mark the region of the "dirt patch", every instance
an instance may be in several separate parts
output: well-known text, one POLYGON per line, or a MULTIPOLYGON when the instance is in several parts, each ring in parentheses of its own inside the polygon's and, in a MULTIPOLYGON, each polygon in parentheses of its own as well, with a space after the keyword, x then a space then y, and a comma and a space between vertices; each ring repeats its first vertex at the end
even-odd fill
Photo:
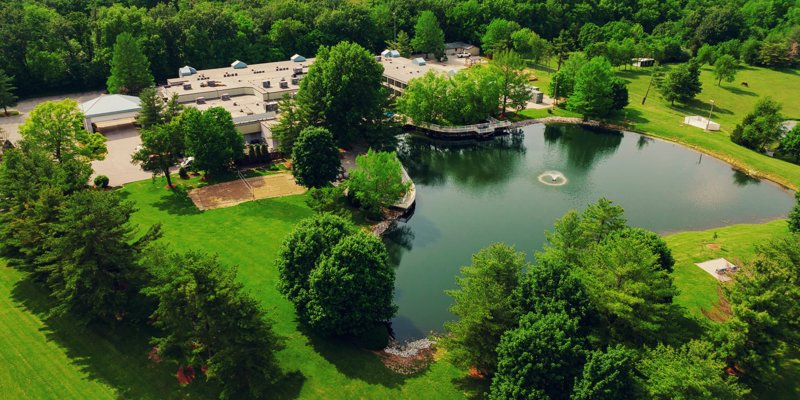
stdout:
POLYGON ((191 190, 188 194, 198 209, 203 210, 230 207, 249 201, 267 198, 280 197, 305 193, 306 189, 296 183, 293 176, 287 173, 255 177, 243 180, 239 179, 191 190))
POLYGON ((718 250, 722 247, 718 244, 713 244, 713 243, 711 244, 707 244, 705 245, 708 249, 717 250, 718 250))

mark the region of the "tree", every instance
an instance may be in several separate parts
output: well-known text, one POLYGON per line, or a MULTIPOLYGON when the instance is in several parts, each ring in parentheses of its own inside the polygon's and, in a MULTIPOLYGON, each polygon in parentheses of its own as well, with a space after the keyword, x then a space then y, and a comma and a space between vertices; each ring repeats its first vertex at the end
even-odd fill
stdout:
POLYGON ((492 381, 489 398, 494 400, 507 399, 568 399, 574 379, 580 372, 585 352, 585 343, 578 330, 578 321, 562 313, 554 313, 539 315, 530 313, 522 317, 517 328, 509 331, 504 334, 497 349, 498 359, 497 373, 492 381))
POLYGON ((400 54, 401 57, 409 58, 411 56, 413 48, 411 44, 411 40, 408 34, 405 31, 401 30, 397 33, 397 37, 393 40, 386 41, 387 48, 393 50, 397 50, 400 54))
POLYGON ((552 80, 550 84, 550 94, 555 98, 564 98, 568 97, 573 93, 576 77, 578 72, 588 61, 586 57, 583 53, 572 53, 562 67, 552 76, 552 80))
POLYGON ((148 87, 141 90, 139 95, 141 108, 137 116, 137 121, 142 129, 148 129, 155 125, 166 123, 177 117, 183 107, 179 103, 177 94, 174 94, 172 98, 165 103, 155 88, 148 87))
POLYGON ((184 149, 185 135, 181 125, 179 121, 171 121, 170 123, 155 125, 150 128, 141 130, 141 136, 142 144, 141 148, 132 155, 132 162, 140 165, 143 170, 152 172, 154 176, 160 173, 164 175, 167 181, 168 187, 173 188, 170 173, 170 168, 179 162, 184 149))
POLYGON ((370 149, 367 154, 358 156, 355 161, 356 165, 347 182, 347 186, 352 195, 371 217, 375 218, 380 217, 382 208, 395 204, 410 188, 410 184, 404 181, 402 166, 394 153, 386 152, 375 152, 370 149))
POLYGON ((716 48, 713 45, 705 44, 699 48, 696 53, 696 60, 702 64, 715 65, 717 58, 716 48))
POLYGON ((766 147, 779 139, 782 132, 782 127, 783 117, 781 113, 782 106, 768 96, 758 100, 754 106, 754 110, 743 118, 742 122, 737 125, 731 135, 731 140, 735 143, 757 151, 764 151, 766 147))
POLYGON ((308 188, 318 188, 329 185, 337 176, 341 167, 338 148, 335 144, 331 133, 325 128, 310 127, 303 130, 294 145, 292 155, 292 173, 299 184, 308 188))
POLYGON ((718 86, 721 86, 721 82, 723 79, 727 82, 732 82, 735 78, 737 72, 738 64, 737 60, 733 56, 725 54, 719 57, 714 64, 714 75, 718 80, 718 86))
POLYGON ((611 236, 592 249, 581 263, 584 280, 590 300, 605 321, 613 338, 622 341, 639 342, 656 338, 666 322, 672 310, 671 300, 677 293, 670 275, 665 271, 657 266, 657 259, 648 246, 631 237, 617 237, 611 236))
POLYGON ((18 98, 13 93, 17 88, 13 84, 14 77, 9 76, 0 68, 0 107, 2 107, 6 116, 10 116, 9 115, 7 108, 10 107, 16 106, 18 98))
POLYGON ((638 363, 636 369, 642 376, 640 384, 648 398, 661 400, 672 399, 680 400, 705 399, 742 399, 749 392, 737 383, 736 378, 728 375, 723 371, 725 364, 716 354, 714 347, 710 343, 694 340, 677 349, 661 344, 645 353, 644 357, 638 363))
POLYGON ((144 54, 135 38, 130 33, 124 32, 118 35, 114 46, 113 57, 111 61, 111 74, 107 81, 107 88, 110 93, 137 94, 143 89, 153 85, 154 79, 150 70, 150 64, 147 58, 144 54))
POLYGON ((221 107, 212 107, 205 111, 200 111, 194 108, 188 108, 182 115, 181 121, 184 127, 185 140, 187 153, 195 158, 194 164, 198 169, 203 170, 212 175, 220 173, 229 168, 232 163, 243 157, 244 141, 241 134, 234 126, 230 113, 221 107))
POLYGON ((30 112, 26 121, 19 127, 19 132, 23 139, 33 146, 46 150, 55 161, 62 162, 73 159, 86 160, 103 160, 106 152, 105 137, 100 133, 90 133, 84 129, 83 124, 84 115, 78 110, 77 103, 69 98, 58 102, 49 101, 39 104, 30 112))
POLYGON ((636 352, 621 345, 617 345, 602 351, 594 351, 590 353, 583 367, 582 375, 577 378, 570 398, 576 400, 629 400, 636 399, 635 364, 636 352))
POLYGON ((660 91, 663 97, 673 105, 676 100, 683 103, 691 101, 702 89, 702 85, 699 79, 700 71, 699 64, 694 61, 682 64, 669 72, 659 86, 660 91))
POLYGON ((649 248, 652 253, 657 256, 657 263, 660 269, 668 273, 672 273, 675 261, 669 248, 664 240, 656 233, 640 228, 625 227, 625 228, 615 230, 608 235, 612 238, 632 238, 649 248))
POLYGON ((302 118, 301 111, 294 98, 284 94, 278 105, 280 110, 278 123, 273 127, 272 132, 278 140, 278 150, 282 153, 290 155, 295 142, 306 125, 302 118))
POLYGON ((481 41, 484 51, 493 54, 505 50, 511 49, 513 45, 512 38, 513 33, 521 29, 520 25, 515 22, 497 18, 492 20, 486 28, 485 32, 481 37, 481 41))
POLYGON ((612 89, 612 95, 611 93, 612 101, 611 110, 616 111, 624 109, 629 103, 629 94, 626 83, 622 79, 614 78, 611 83, 612 89))
POLYGON ((568 109, 581 113, 586 117, 603 117, 609 114, 614 104, 613 93, 614 74, 611 66, 607 59, 603 57, 595 57, 583 66, 581 68, 575 76, 575 83, 574 90, 568 101, 568 109))
POLYGON ((444 52, 445 48, 444 33, 440 27, 438 20, 432 11, 421 11, 414 27, 414 36, 411 42, 411 46, 417 51, 427 54, 434 54, 438 59, 444 52))
POLYGON ((176 361, 180 365, 203 371, 209 378, 218 381, 222 389, 222 398, 230 399, 247 398, 264 398, 281 373, 274 355, 275 351, 282 349, 283 341, 273 332, 271 323, 257 300, 245 294, 242 284, 237 281, 235 269, 225 267, 214 257, 194 252, 183 255, 171 253, 162 248, 157 248, 148 252, 145 262, 150 268, 153 276, 151 283, 142 291, 157 303, 151 319, 164 335, 151 339, 160 356, 176 361))
POLYGON ((464 367, 473 367, 491 376, 497 365, 497 347, 504 332, 515 327, 518 320, 518 290, 526 263, 524 254, 502 244, 495 244, 481 250, 472 256, 472 265, 461 268, 461 273, 456 279, 459 289, 446 291, 454 299, 450 311, 459 319, 444 324, 448 334, 445 338, 448 353, 457 365, 464 367))
POLYGON ((509 105, 518 110, 524 108, 532 97, 531 92, 528 87, 528 77, 524 70, 524 63, 521 57, 517 54, 510 50, 504 50, 495 54, 491 65, 497 72, 500 78, 501 98, 500 102, 502 110, 502 114, 505 114, 507 106, 509 105))
POLYGON ((796 201, 794 206, 788 215, 787 222, 789 226, 789 230, 794 233, 800 233, 800 195, 796 191, 795 197, 795 201, 796 201))
POLYGON ((793 129, 785 133, 780 140, 779 150, 782 156, 796 163, 800 161, 800 125, 796 125, 793 129))
POLYGON ((160 236, 160 226, 156 225, 140 239, 134 240, 135 230, 129 221, 134 209, 133 203, 122 200, 117 192, 93 191, 78 191, 66 199, 53 229, 54 234, 48 246, 45 256, 48 261, 42 268, 46 269, 47 284, 58 303, 52 311, 60 315, 69 313, 87 322, 96 320, 108 322, 129 317, 146 317, 147 311, 140 309, 141 300, 138 292, 145 280, 145 272, 137 262, 141 249, 160 236))
POLYGON ((288 236, 284 241, 278 253, 275 264, 280 276, 278 287, 281 293, 294 303, 298 315, 306 315, 310 289, 308 279, 320 259, 328 254, 339 241, 355 232, 355 228, 352 223, 340 217, 329 214, 319 214, 309 218, 302 220, 288 236))
POLYGON ((452 83, 449 78, 441 74, 430 71, 420 77, 411 80, 400 97, 397 98, 396 103, 398 111, 416 123, 433 123, 442 124, 451 118, 448 114, 448 104, 449 100, 447 93, 452 83))
POLYGON ((358 231, 343 238, 331 248, 329 254, 321 258, 308 277, 309 291, 309 299, 306 312, 306 321, 312 328, 323 333, 340 335, 363 333, 375 323, 387 321, 393 317, 398 308, 393 304, 395 271, 388 263, 388 254, 384 245, 377 237, 362 231, 358 231))
POLYGON ((387 94, 382 84, 383 67, 368 50, 355 43, 342 42, 332 47, 321 47, 306 77, 301 81, 296 100, 302 122, 301 127, 318 126, 328 129, 339 144, 347 144, 364 136, 365 127, 374 124, 375 120, 383 118, 383 107, 387 94))

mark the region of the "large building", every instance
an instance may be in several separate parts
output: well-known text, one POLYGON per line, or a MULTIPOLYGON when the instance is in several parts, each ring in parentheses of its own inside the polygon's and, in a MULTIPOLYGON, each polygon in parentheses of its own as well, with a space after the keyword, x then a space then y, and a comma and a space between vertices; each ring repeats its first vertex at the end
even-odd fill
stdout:
MULTIPOLYGON (((275 121, 279 101, 286 95, 293 96, 299 89, 300 81, 308 72, 309 66, 315 61, 296 54, 288 61, 275 62, 250 65, 238 60, 227 67, 199 71, 187 65, 179 69, 177 78, 169 79, 166 85, 161 88, 162 97, 169 98, 176 94, 179 102, 203 110, 213 107, 222 107, 231 113, 235 125, 242 133, 247 141, 265 140, 270 147, 274 148, 276 143, 269 128, 275 121)), ((398 52, 387 51, 375 57, 384 67, 383 84, 395 95, 401 94, 409 81, 430 71, 452 75, 465 66, 456 64, 432 64, 421 58, 411 59, 400 57, 398 52)))

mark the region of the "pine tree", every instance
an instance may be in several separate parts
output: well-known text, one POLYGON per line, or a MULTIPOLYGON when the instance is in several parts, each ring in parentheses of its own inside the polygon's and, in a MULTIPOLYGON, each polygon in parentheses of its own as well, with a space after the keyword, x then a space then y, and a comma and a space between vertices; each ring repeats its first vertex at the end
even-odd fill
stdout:
POLYGON ((445 47, 444 38, 444 34, 435 15, 430 11, 423 11, 419 16, 414 27, 414 37, 411 42, 411 46, 416 50, 428 54, 433 53, 435 57, 439 57, 444 51, 445 47))
POLYGON ((107 81, 107 88, 110 93, 133 94, 137 94, 143 89, 154 84, 154 79, 150 69, 150 65, 149 61, 142 51, 139 45, 133 36, 127 32, 123 32, 116 37, 111 65, 111 74, 107 81))
POLYGON ((17 103, 18 98, 12 93, 16 88, 13 84, 13 77, 7 75, 4 71, 0 69, 0 107, 2 107, 6 116, 10 115, 9 114, 7 108, 15 106, 17 103))

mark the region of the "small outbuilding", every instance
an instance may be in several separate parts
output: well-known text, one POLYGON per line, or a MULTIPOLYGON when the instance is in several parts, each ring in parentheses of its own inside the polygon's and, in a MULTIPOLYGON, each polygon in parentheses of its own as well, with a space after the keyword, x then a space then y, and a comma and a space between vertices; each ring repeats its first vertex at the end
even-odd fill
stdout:
POLYGON ((412 64, 419 66, 423 66, 426 65, 426 61, 422 58, 421 57, 417 57, 412 60, 412 64))
POLYGON ((141 109, 139 97, 114 94, 112 95, 104 95, 80 104, 79 107, 84 116, 84 127, 90 132, 94 132, 96 125, 101 122, 113 122, 106 125, 115 125, 132 124, 141 109))
POLYGON ((298 54, 294 54, 290 59, 291 61, 296 62, 305 62, 306 60, 306 58, 305 57, 298 54))
POLYGON ((451 42, 445 44, 445 54, 449 56, 459 54, 468 53, 472 56, 478 56, 480 53, 480 48, 477 46, 462 42, 451 42))
POLYGON ((242 69, 247 68, 247 64, 239 60, 235 60, 231 65, 232 68, 237 69, 242 69))
POLYGON ((720 131, 720 124, 708 119, 704 117, 695 115, 696 116, 686 116, 684 119, 684 124, 710 131, 720 131))
POLYGON ((636 67, 650 67, 654 66, 655 62, 655 60, 651 58, 633 58, 632 61, 632 65, 636 67))

